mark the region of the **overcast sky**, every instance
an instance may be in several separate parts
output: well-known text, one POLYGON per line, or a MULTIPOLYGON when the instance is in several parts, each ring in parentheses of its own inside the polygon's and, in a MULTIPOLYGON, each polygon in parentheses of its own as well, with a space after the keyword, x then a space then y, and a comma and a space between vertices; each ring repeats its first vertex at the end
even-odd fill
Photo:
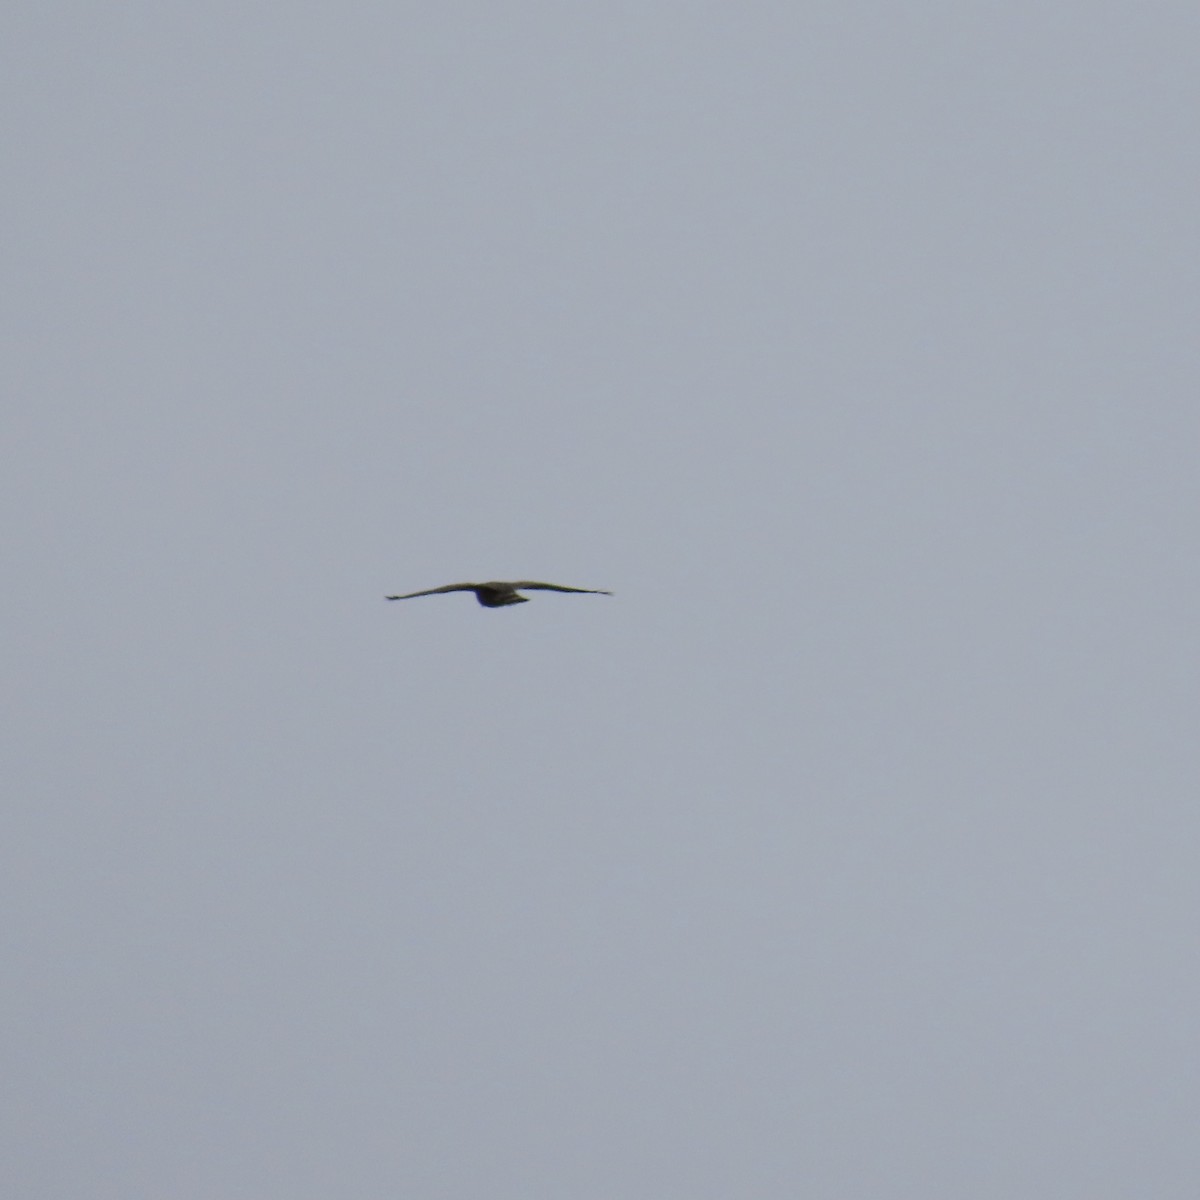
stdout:
POLYGON ((1200 636, 1200 342, 1200 11, 1193 2, 613 3, 91 3, 10 3, 0 29, 6 170, 2 204, 3 793, 0 876, 5 1195, 24 1200, 1130 1200, 1194 1200, 1200 1175, 1200 636), (463 594, 385 604, 384 594, 499 577, 614 590, 488 611, 463 594))

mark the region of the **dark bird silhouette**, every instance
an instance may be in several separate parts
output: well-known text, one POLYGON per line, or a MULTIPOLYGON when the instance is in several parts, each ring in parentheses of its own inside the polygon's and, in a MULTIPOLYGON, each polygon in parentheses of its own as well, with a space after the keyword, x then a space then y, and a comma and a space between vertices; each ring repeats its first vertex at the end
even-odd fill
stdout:
POLYGON ((609 595, 614 594, 608 591, 570 587, 548 583, 529 581, 507 582, 492 581, 485 583, 458 583, 402 595, 387 596, 386 600, 400 600, 444 593, 469 591, 474 593, 479 604, 491 608, 506 606, 527 602, 529 598, 518 594, 518 589, 609 595))

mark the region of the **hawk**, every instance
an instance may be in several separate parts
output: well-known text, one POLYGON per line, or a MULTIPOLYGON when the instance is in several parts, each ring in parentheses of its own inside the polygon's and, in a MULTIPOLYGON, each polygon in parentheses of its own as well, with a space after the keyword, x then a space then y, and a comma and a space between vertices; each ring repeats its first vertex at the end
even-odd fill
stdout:
POLYGON ((529 598, 518 594, 520 589, 592 594, 612 595, 612 592, 596 589, 586 589, 532 581, 503 582, 493 581, 484 583, 457 583, 412 593, 384 597, 390 601, 444 593, 468 591, 473 592, 479 604, 491 608, 506 606, 527 602, 529 598))

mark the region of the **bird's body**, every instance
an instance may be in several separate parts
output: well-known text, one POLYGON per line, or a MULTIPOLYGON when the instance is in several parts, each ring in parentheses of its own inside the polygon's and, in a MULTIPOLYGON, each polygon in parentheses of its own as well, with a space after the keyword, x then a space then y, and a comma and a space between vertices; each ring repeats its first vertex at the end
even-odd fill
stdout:
POLYGON ((474 593, 479 604, 486 607, 494 608, 527 602, 529 598, 519 594, 519 589, 555 591, 560 592, 613 595, 611 592, 595 589, 585 589, 532 581, 503 582, 493 581, 484 583, 459 583, 402 595, 387 596, 386 600, 399 600, 452 592, 469 591, 474 593))

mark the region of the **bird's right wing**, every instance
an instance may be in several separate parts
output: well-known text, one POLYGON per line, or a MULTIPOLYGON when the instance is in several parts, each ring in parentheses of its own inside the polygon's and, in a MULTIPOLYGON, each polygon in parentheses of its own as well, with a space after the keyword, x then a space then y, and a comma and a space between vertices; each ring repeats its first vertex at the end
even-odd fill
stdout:
POLYGON ((586 589, 533 581, 521 581, 511 585, 518 590, 550 590, 559 592, 612 595, 612 592, 596 589, 586 589))
POLYGON ((402 595, 385 596, 386 600, 399 600, 437 594, 464 591, 475 591, 476 584, 469 583, 458 583, 402 595))

